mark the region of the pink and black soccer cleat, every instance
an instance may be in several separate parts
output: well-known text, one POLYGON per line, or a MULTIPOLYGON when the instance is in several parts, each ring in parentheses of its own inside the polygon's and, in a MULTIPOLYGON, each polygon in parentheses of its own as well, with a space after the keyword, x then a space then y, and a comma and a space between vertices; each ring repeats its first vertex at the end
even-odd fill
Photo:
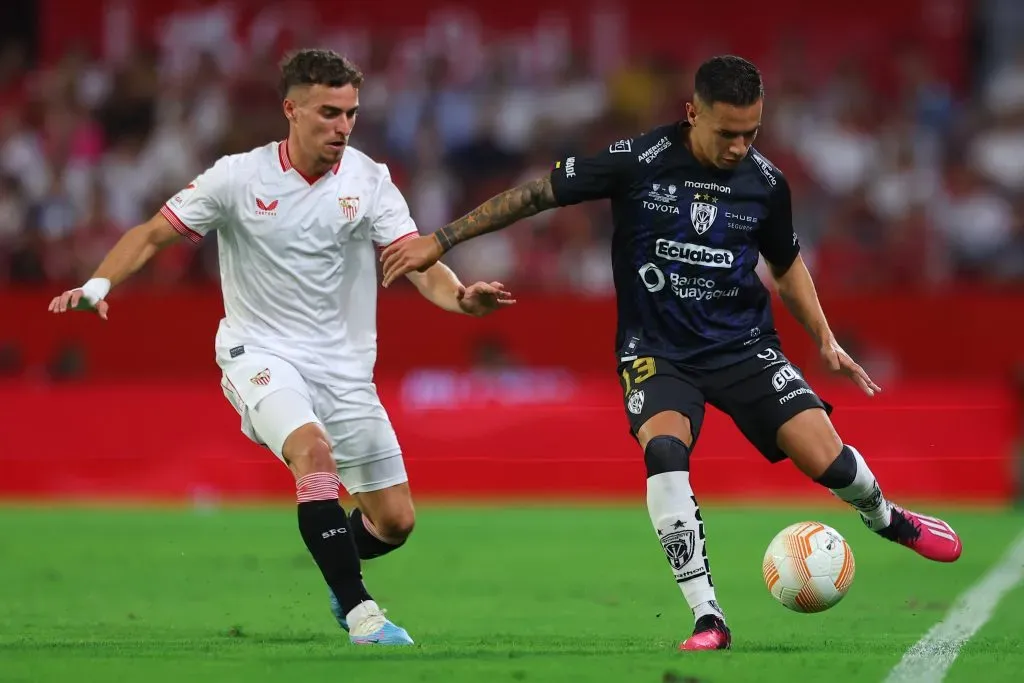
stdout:
POLYGON ((892 509, 892 518, 889 526, 877 532, 883 537, 907 547, 928 559, 940 562, 955 562, 962 554, 962 543, 955 531, 945 522, 936 518, 918 514, 894 505, 892 509))
POLYGON ((724 622, 720 617, 712 615, 704 615, 697 620, 692 636, 678 646, 681 651, 692 651, 729 649, 731 645, 731 632, 724 622))

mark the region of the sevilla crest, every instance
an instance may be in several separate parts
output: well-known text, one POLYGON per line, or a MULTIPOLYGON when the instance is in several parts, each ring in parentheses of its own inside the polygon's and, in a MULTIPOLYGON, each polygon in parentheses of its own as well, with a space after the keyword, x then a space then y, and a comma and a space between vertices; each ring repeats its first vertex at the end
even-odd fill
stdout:
POLYGON ((250 381, 254 384, 260 386, 266 386, 270 384, 271 376, 269 369, 263 369, 251 378, 250 381))
POLYGON ((359 210, 359 197, 341 197, 338 201, 343 213, 348 220, 354 220, 359 210))

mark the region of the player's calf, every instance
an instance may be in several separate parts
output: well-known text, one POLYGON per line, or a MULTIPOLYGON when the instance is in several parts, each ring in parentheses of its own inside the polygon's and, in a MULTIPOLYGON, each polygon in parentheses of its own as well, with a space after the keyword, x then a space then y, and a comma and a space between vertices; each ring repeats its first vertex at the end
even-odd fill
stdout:
POLYGON ((894 505, 885 497, 875 476, 862 456, 855 448, 840 442, 826 416, 813 415, 814 411, 807 411, 801 419, 794 418, 780 429, 779 444, 797 466, 836 496, 856 509, 867 526, 884 538, 909 548, 926 558, 951 563, 960 557, 962 544, 956 532, 944 521, 912 512, 894 505), (821 463, 828 463, 822 470, 821 463), (821 423, 827 423, 827 430, 821 423))
MULTIPOLYGON (((353 495, 359 507, 354 508, 349 518, 352 539, 361 560, 376 558, 394 551, 405 543, 415 524, 415 516, 408 484, 404 482, 371 491, 360 490, 366 487, 358 479, 351 485, 356 491, 353 495)), ((341 628, 349 632, 352 639, 359 635, 356 629, 350 630, 351 616, 343 609, 337 596, 332 591, 329 596, 331 611, 341 628)), ((378 473, 367 477, 371 481, 380 481, 378 473)))
POLYGON ((365 560, 379 557, 392 552, 404 544, 412 532, 415 525, 415 513, 408 483, 403 483, 376 490, 357 493, 355 496, 358 507, 353 510, 350 519, 353 530, 353 535, 360 557, 365 560))
POLYGON ((339 500, 340 482, 327 440, 318 425, 308 424, 295 430, 285 441, 282 454, 296 476, 296 481, 299 530, 305 544, 338 602, 339 612, 346 615, 347 623, 357 624, 370 614, 376 614, 379 610, 364 585, 359 561, 348 518, 339 500))
POLYGON ((865 524, 882 537, 911 549, 924 557, 937 561, 952 562, 959 558, 962 551, 962 544, 956 532, 945 522, 939 519, 918 514, 894 505, 885 498, 876 479, 861 454, 853 447, 844 445, 840 453, 822 476, 815 480, 830 489, 833 494, 847 502, 859 512, 865 524))
MULTIPOLYGON (((349 517, 349 523, 352 535, 360 560, 373 559, 387 554, 404 545, 413 528, 415 521, 411 503, 407 506, 403 506, 394 514, 381 517, 383 529, 379 528, 358 508, 354 508, 349 517)), ((350 631, 348 613, 342 606, 337 596, 330 590, 329 595, 331 612, 343 630, 350 631)))
POLYGON ((705 547, 705 531, 699 507, 689 482, 689 447, 677 436, 659 435, 648 440, 645 447, 645 461, 647 472, 647 501, 650 517, 677 582, 697 621, 706 616, 713 616, 724 624, 724 618, 716 598, 705 547))
POLYGON ((389 553, 404 545, 413 529, 415 521, 413 514, 402 514, 382 517, 376 524, 363 514, 360 508, 354 508, 350 516, 350 521, 353 531, 353 536, 360 558, 364 560, 380 557, 389 553))
POLYGON ((828 489, 837 497, 848 503, 859 512, 866 525, 874 531, 878 531, 890 525, 892 518, 892 506, 882 493, 877 480, 859 452, 849 445, 842 445, 837 455, 829 466, 815 481, 828 489))
POLYGON ((818 409, 802 411, 788 420, 778 431, 777 440, 779 446, 800 470, 859 511, 866 524, 876 531, 890 524, 891 518, 891 505, 882 494, 876 479, 864 460, 856 450, 842 443, 825 411, 818 409))

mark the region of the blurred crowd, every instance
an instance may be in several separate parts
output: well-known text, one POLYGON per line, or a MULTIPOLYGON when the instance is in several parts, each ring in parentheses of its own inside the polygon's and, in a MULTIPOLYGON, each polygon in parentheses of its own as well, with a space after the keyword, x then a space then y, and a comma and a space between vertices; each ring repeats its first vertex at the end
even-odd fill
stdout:
MULTIPOLYGON (((887 78, 898 86, 885 94, 854 57, 826 83, 809 82, 804 65, 814 58, 793 46, 765 76, 768 92, 763 133, 755 145, 781 168, 793 189, 796 226, 815 277, 829 291, 940 287, 955 281, 1024 284, 1024 53, 977 68, 968 92, 955 92, 913 48, 892 57, 887 78)), ((124 231, 150 217, 164 201, 222 154, 244 151, 287 134, 276 90, 276 55, 271 50, 243 55, 210 49, 182 51, 180 40, 109 63, 72 46, 58 63, 43 68, 29 62, 23 44, 9 43, 0 48, 0 281, 5 285, 82 282, 124 231)), ((681 117, 696 64, 644 59, 599 75, 582 59, 567 59, 539 71, 497 48, 472 55, 479 67, 469 72, 456 60, 429 56, 396 76, 386 45, 369 45, 360 64, 367 77, 352 145, 388 164, 422 232, 435 230, 501 190, 548 170, 554 160, 570 152, 596 151, 614 140, 681 117)), ((609 214, 604 202, 547 212, 513 228, 461 245, 446 259, 464 279, 498 279, 514 287, 600 295, 611 291, 609 214)), ((167 250, 129 285, 139 287, 217 281, 216 236, 212 233, 198 248, 185 245, 167 250)))

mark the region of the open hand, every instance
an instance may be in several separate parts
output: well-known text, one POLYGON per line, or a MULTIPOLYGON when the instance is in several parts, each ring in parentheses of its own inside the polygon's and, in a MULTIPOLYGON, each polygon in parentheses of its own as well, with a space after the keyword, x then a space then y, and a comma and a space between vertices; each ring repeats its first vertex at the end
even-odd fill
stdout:
POLYGON ((94 303, 84 296, 83 289, 79 288, 66 291, 51 300, 48 309, 49 312, 60 314, 70 310, 87 311, 92 311, 98 314, 101 319, 106 320, 109 307, 108 303, 102 299, 94 303))
POLYGON ((825 364, 832 372, 849 377, 867 396, 873 396, 882 390, 868 375, 864 369, 849 356, 841 346, 833 339, 829 339, 822 347, 820 351, 825 364))
POLYGON ((515 304, 516 301, 501 282, 494 282, 488 283, 478 282, 468 287, 460 287, 458 294, 459 307, 466 313, 478 317, 485 316, 503 307, 515 304))

